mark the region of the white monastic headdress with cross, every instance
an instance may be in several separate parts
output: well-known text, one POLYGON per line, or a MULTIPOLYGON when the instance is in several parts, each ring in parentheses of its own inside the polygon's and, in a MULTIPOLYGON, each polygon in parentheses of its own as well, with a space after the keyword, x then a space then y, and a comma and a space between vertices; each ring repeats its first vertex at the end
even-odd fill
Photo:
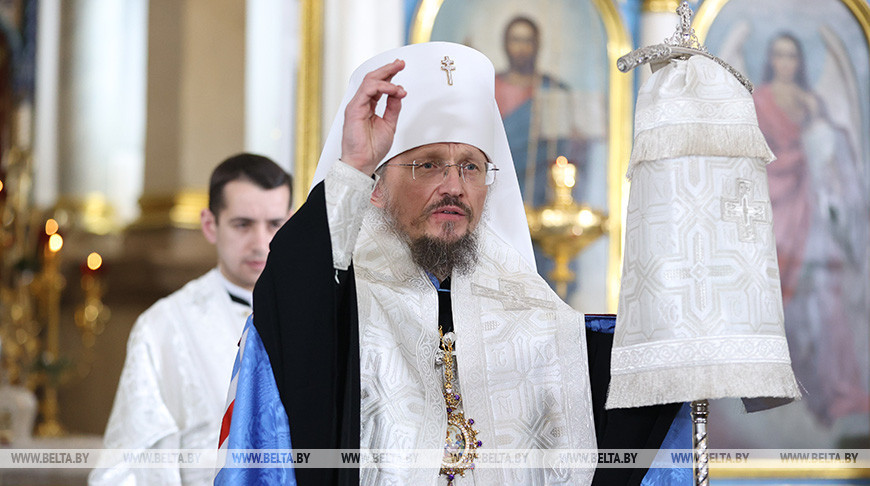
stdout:
MULTIPOLYGON (((327 137, 315 174, 312 186, 323 180, 330 167, 340 156, 345 107, 358 88, 366 74, 396 59, 405 60, 405 69, 394 77, 392 82, 403 86, 408 94, 403 100, 393 145, 381 164, 401 153, 422 145, 445 142, 465 143, 480 148, 499 169, 495 183, 490 186, 482 222, 490 227, 494 233, 515 249, 534 270, 535 264, 530 235, 517 179, 504 128, 495 100, 494 91, 494 69, 490 60, 480 52, 460 44, 444 42, 430 42, 410 45, 387 51, 368 60, 356 69, 351 77, 346 93, 327 137)), ((382 115, 385 105, 385 96, 378 105, 377 113, 382 115)))

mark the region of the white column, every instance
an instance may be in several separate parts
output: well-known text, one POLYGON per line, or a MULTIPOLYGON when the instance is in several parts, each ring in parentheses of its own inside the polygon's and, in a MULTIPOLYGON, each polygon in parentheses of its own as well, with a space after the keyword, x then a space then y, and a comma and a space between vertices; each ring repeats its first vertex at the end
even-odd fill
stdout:
POLYGON ((142 213, 136 224, 154 227, 176 226, 199 228, 199 210, 205 206, 209 178, 214 167, 227 157, 245 150, 245 39, 246 11, 245 0, 150 0, 148 34, 147 136, 145 143, 144 187, 140 201, 142 213))
POLYGON ((61 196, 75 204, 95 195, 102 195, 117 216, 116 225, 131 221, 137 213, 137 198, 141 191, 144 141, 147 0, 68 0, 61 3, 61 28, 58 127, 59 186, 61 196))
POLYGON ((38 208, 50 207, 56 202, 58 195, 58 152, 57 148, 59 63, 61 5, 59 0, 43 0, 38 3, 36 56, 35 103, 33 160, 34 166, 34 202, 38 208))
POLYGON ((348 80, 354 69, 365 60, 383 51, 403 45, 405 37, 404 20, 404 6, 402 0, 326 0, 325 8, 323 78, 323 140, 326 136, 346 90, 348 80))
MULTIPOLYGON (((679 5, 680 0, 644 0, 641 8, 640 29, 638 47, 643 47, 662 43, 665 39, 669 38, 674 34, 679 23, 679 17, 676 13, 676 9, 679 5)), ((651 75, 650 65, 642 65, 638 70, 638 86, 642 85, 651 75)))
POLYGON ((245 150, 270 157, 288 171, 292 168, 293 149, 295 125, 294 121, 296 82, 296 69, 299 59, 299 1, 273 0, 248 0, 246 15, 245 84, 245 150))

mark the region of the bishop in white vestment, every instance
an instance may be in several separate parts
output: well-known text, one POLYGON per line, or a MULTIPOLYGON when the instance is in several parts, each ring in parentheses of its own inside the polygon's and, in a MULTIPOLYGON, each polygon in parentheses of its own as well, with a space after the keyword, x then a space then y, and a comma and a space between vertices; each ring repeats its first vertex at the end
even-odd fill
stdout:
POLYGON ((447 453, 462 449, 467 459, 480 450, 596 449, 596 434, 583 315, 562 302, 537 273, 517 179, 493 93, 494 71, 489 59, 473 49, 456 44, 437 42, 407 46, 376 56, 357 69, 325 146, 307 202, 273 239, 268 264, 256 286, 254 315, 246 328, 231 391, 230 424, 221 446, 230 449, 282 449, 344 449, 420 451, 420 459, 410 468, 364 463, 361 468, 312 468, 299 465, 292 471, 253 467, 242 471, 228 464, 219 473, 215 484, 264 483, 327 485, 331 484, 498 485, 590 484, 595 467, 565 469, 543 465, 535 467, 473 467, 467 462, 452 468, 447 453), (421 264, 417 233, 452 244, 468 236, 477 242, 464 248, 474 255, 451 267, 438 257, 421 264), (271 377, 245 373, 248 368, 262 370, 264 361, 271 377))

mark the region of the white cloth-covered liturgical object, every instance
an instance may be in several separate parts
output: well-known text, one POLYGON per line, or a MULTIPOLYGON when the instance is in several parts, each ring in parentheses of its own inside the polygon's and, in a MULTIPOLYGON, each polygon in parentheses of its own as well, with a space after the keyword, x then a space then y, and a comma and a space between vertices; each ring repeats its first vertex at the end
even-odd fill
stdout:
POLYGON ((764 397, 797 398, 801 396, 793 373, 783 326, 783 310, 766 170, 773 156, 758 127, 752 96, 730 73, 710 59, 695 55, 687 60, 674 61, 651 76, 639 92, 635 123, 636 137, 628 173, 631 183, 626 222, 624 263, 611 364, 612 375, 606 407, 617 408, 728 397, 764 397))

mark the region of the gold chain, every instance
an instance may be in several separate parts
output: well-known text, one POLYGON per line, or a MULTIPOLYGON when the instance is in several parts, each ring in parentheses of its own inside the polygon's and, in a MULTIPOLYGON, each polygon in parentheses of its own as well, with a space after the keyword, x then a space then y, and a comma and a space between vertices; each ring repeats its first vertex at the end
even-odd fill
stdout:
POLYGON ((443 393, 445 401, 447 414, 447 433, 445 439, 445 453, 440 473, 446 475, 448 482, 448 486, 452 485, 456 474, 464 477, 465 471, 474 469, 474 461, 477 457, 476 449, 483 444, 477 438, 477 431, 471 427, 474 423, 473 419, 465 419, 463 411, 459 409, 461 402, 461 396, 453 386, 454 377, 453 364, 453 339, 445 339, 443 330, 439 327, 440 339, 444 354, 443 362, 444 370, 444 380, 443 393))

